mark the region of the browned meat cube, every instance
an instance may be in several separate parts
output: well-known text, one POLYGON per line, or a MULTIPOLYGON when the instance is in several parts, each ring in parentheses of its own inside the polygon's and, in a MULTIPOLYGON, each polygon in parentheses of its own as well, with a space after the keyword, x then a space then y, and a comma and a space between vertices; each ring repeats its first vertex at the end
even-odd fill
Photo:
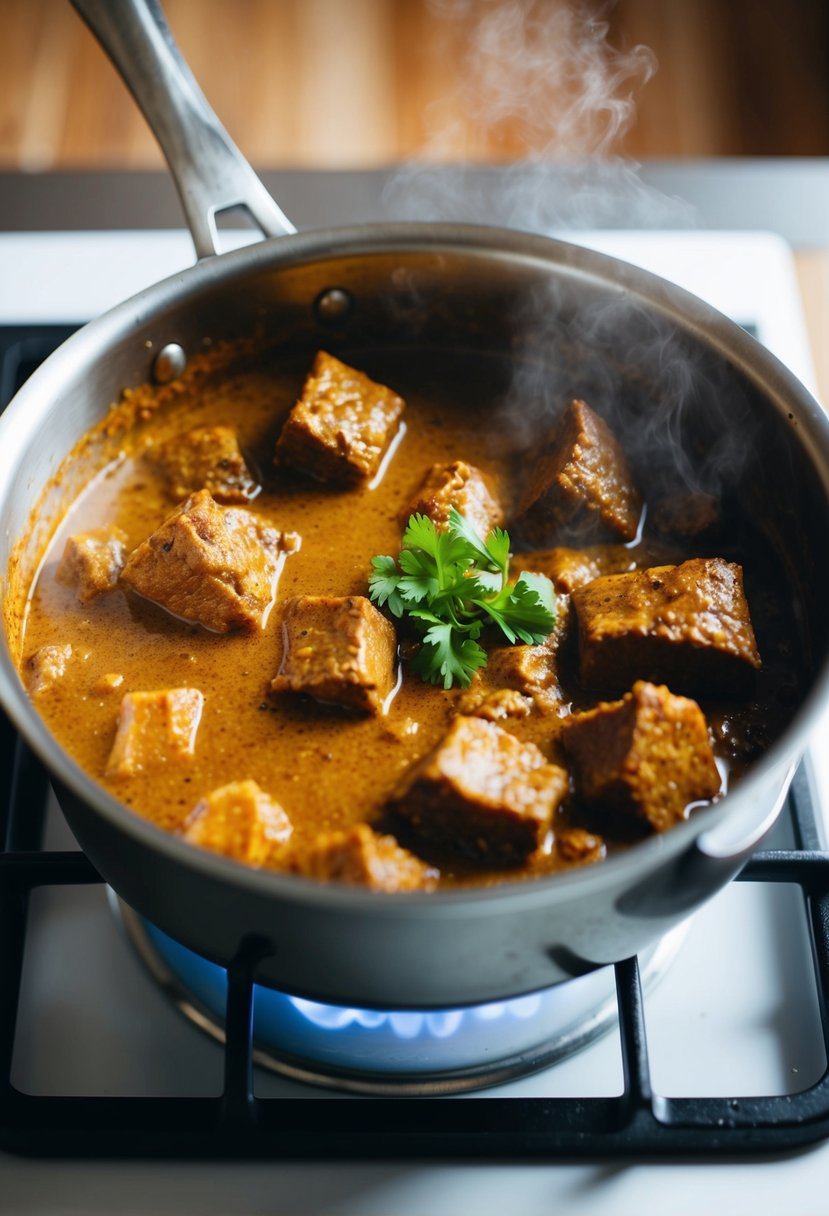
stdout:
POLYGON ((649 511, 648 522, 657 532, 689 540, 714 537, 720 525, 720 504, 716 498, 706 493, 690 491, 660 498, 653 503, 649 511))
POLYGON ((406 404, 396 393, 324 352, 319 352, 304 386, 301 398, 294 406, 277 441, 275 460, 280 466, 296 468, 327 482, 352 485, 374 477, 397 428, 406 404))
POLYGON ((682 693, 739 697, 752 694, 755 671, 762 666, 743 589, 741 566, 718 559, 692 559, 677 566, 663 566, 624 574, 603 576, 574 592, 572 598, 578 622, 580 677, 587 688, 626 688, 637 679, 668 683, 682 693))
POLYGON ((197 427, 148 449, 147 456, 165 478, 170 496, 178 502, 198 490, 206 488, 217 501, 232 503, 250 501, 258 492, 260 487, 250 470, 240 450, 235 432, 228 426, 197 427))
POLYGON ((129 556, 121 576, 121 581, 176 616, 222 634, 236 628, 251 630, 264 627, 273 601, 285 554, 297 550, 300 541, 295 534, 278 532, 247 511, 217 505, 208 491, 202 490, 193 495, 129 556))
POLYGON ((130 777, 169 762, 185 761, 194 755, 197 732, 201 717, 204 698, 199 690, 191 688, 178 688, 156 691, 127 693, 122 699, 117 731, 106 769, 109 777, 130 777))
POLYGON ((33 696, 47 691, 62 678, 73 653, 71 643, 60 645, 46 645, 41 647, 26 659, 24 673, 28 690, 33 696))
POLYGON ((435 524, 439 531, 445 530, 449 522, 450 511, 453 507, 470 522, 485 541, 492 529, 503 524, 503 511, 491 493, 481 472, 476 468, 460 460, 447 465, 434 465, 426 476, 414 500, 405 512, 405 519, 416 513, 428 516, 435 524))
POLYGON ((678 551, 675 546, 663 541, 648 540, 631 547, 621 544, 599 544, 576 548, 560 546, 516 555, 514 561, 519 570, 528 570, 545 575, 552 581, 559 596, 569 593, 603 575, 628 572, 639 568, 676 562, 678 551))
POLYGON ((573 400, 557 423, 534 464, 527 472, 527 487, 520 501, 515 526, 523 538, 531 544, 548 544, 564 532, 580 535, 604 530, 618 534, 628 541, 635 537, 641 512, 642 501, 624 452, 604 421, 583 401, 573 400))
POLYGON ((532 698, 510 688, 503 688, 487 692, 478 689, 470 690, 458 701, 458 709, 462 714, 481 718, 492 722, 503 721, 512 718, 522 718, 530 715, 533 705, 532 698))
POLYGON ((541 712, 551 712, 561 701, 559 680, 559 653, 567 634, 569 617, 569 597, 559 595, 556 604, 556 624, 552 633, 541 643, 535 645, 517 644, 494 647, 489 653, 489 660, 481 675, 486 685, 515 690, 532 698, 541 712))
POLYGON ((632 820, 655 831, 664 831, 687 817, 689 805, 714 798, 720 790, 721 782, 709 740, 705 717, 695 701, 672 694, 667 688, 640 681, 619 702, 603 702, 590 711, 571 715, 564 723, 561 739, 573 760, 576 791, 587 803, 632 820))
POLYGON ((430 891, 435 888, 440 873, 399 845, 394 836, 377 834, 368 824, 360 823, 345 830, 322 833, 308 851, 295 855, 293 868, 304 876, 322 881, 331 881, 366 887, 373 891, 394 892, 430 891))
POLYGON ((124 563, 126 535, 119 527, 105 527, 69 537, 66 542, 62 558, 57 571, 59 581, 76 587, 80 603, 87 603, 99 595, 115 588, 124 563))
POLYGON ((262 866, 279 861, 292 834, 292 825, 285 810, 251 779, 231 783, 214 790, 197 804, 181 834, 189 842, 225 856, 240 860, 254 866, 262 866))
POLYGON ((542 643, 535 645, 517 644, 497 647, 490 651, 488 663, 484 677, 487 683, 515 690, 523 694, 534 697, 541 693, 557 692, 558 685, 556 655, 559 638, 555 632, 542 643))
POLYGON ((457 717, 440 745, 412 770, 401 793, 394 799, 393 810, 406 822, 412 834, 443 851, 495 866, 520 864, 542 844, 551 824, 553 813, 568 789, 567 772, 549 762, 533 743, 523 743, 498 726, 480 718, 457 717))
POLYGON ((601 836, 580 827, 571 827, 556 830, 555 841, 556 854, 564 863, 576 865, 590 864, 604 859, 607 852, 605 842, 601 836))
POLYGON ((568 594, 603 574, 620 573, 635 569, 637 564, 634 552, 623 545, 600 544, 581 548, 557 547, 519 555, 514 559, 520 568, 543 574, 551 580, 557 592, 568 594))
POLYGON ((365 597, 298 596, 285 602, 282 628, 284 647, 280 669, 270 686, 274 692, 307 694, 318 700, 373 714, 380 713, 396 682, 397 643, 394 627, 365 597))

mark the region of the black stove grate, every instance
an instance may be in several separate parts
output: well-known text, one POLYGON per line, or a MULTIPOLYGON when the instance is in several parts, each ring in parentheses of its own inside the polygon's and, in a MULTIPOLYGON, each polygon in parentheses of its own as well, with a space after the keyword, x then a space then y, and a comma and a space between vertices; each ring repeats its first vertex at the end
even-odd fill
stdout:
MULTIPOLYGON (((488 1097, 481 1101, 457 1101, 440 1098, 341 1098, 325 1101, 289 1097, 263 1098, 253 1093, 251 1026, 255 950, 242 950, 229 970, 223 1095, 219 1097, 57 1097, 21 1093, 10 1081, 26 934, 29 893, 38 886, 96 883, 103 880, 82 853, 39 851, 47 784, 45 772, 4 718, 0 722, 3 787, 0 791, 0 1108, 0 1148, 22 1154, 71 1157, 461 1158, 562 1160, 580 1158, 750 1156, 795 1149, 829 1137, 829 1068, 815 1085, 800 1094, 753 1097, 664 1098, 651 1091, 642 994, 636 958, 615 965, 624 1086, 621 1096, 603 1098, 488 1097)), ((741 880, 798 884, 806 904, 825 1048, 829 1059, 829 855, 819 850, 807 773, 800 769, 788 800, 799 848, 758 853, 739 876, 741 880)))
MULTIPOLYGON (((615 965, 624 1089, 620 1096, 595 1098, 490 1097, 480 1102, 415 1097, 315 1100, 254 1095, 251 1032, 255 949, 243 949, 229 970, 223 1095, 219 1097, 58 1097, 22 1093, 10 1083, 26 937, 29 894, 35 887, 97 883, 104 881, 81 852, 47 852, 40 849, 48 784, 44 769, 0 714, 0 1149, 30 1155, 77 1157, 435 1158, 557 1161, 571 1159, 757 1156, 799 1148, 829 1137, 829 1067, 813 1086, 799 1094, 752 1097, 668 1098, 652 1093, 638 961, 633 957, 615 965)), ((759 853, 744 868, 739 880, 796 884, 802 891, 809 928, 824 1046, 829 1060, 829 854, 821 850, 807 771, 801 767, 788 797, 797 848, 759 853)), ((69 330, 0 330, 0 381, 5 397, 69 330)))

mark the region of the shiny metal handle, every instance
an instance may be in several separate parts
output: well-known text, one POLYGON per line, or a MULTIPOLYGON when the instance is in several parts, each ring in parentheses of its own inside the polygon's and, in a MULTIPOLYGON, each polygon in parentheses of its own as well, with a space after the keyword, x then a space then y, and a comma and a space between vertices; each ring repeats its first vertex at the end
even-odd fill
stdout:
POLYGON ((176 46, 157 0, 70 0, 108 54, 139 105, 165 155, 177 187, 199 260, 219 251, 215 215, 232 207, 243 206, 266 236, 283 235, 296 230, 269 194, 218 120, 176 46))

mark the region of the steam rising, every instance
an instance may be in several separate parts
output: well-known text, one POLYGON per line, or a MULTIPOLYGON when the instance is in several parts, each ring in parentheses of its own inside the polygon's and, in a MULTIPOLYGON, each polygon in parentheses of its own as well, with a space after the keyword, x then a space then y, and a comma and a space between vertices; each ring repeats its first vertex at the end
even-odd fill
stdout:
POLYGON ((492 223, 534 231, 599 227, 688 226, 693 220, 688 205, 645 187, 638 175, 638 165, 614 153, 635 117, 635 96, 656 71, 656 58, 646 46, 621 51, 608 43, 607 4, 542 0, 432 0, 430 8, 448 39, 456 83, 450 95, 433 104, 425 116, 427 134, 418 158, 397 175, 387 189, 387 200, 401 218, 432 220, 447 219, 492 223), (481 161, 511 160, 510 172, 488 170, 481 161))
MULTIPOLYGON (((466 43, 458 71, 458 96, 452 99, 453 108, 464 113, 464 128, 486 146, 508 125, 529 154, 535 149, 541 156, 578 157, 609 154, 632 120, 635 109, 632 90, 648 81, 657 67, 651 50, 640 45, 625 53, 612 48, 607 41, 608 26, 590 6, 528 0, 483 4, 468 0, 433 0, 432 11, 445 21, 461 23, 466 43)), ((457 132, 434 121, 432 154, 457 144, 457 132)), ((473 145, 467 152, 472 160, 480 150, 473 145)), ((441 104, 433 112, 433 120, 440 120, 441 104)))
MULTIPOLYGON (((450 95, 434 105, 427 114, 427 136, 419 159, 394 177, 387 190, 388 208, 406 219, 474 221, 560 236, 566 230, 612 227, 688 228, 694 221, 690 206, 644 185, 637 165, 615 151, 635 117, 635 96, 657 70, 654 54, 644 45, 621 51, 608 43, 608 4, 570 0, 432 0, 431 8, 454 51, 455 86, 450 95), (480 162, 506 159, 511 163, 494 168, 480 162), (462 165, 446 163, 461 154, 462 165)), ((571 397, 583 397, 606 419, 651 490, 682 488, 716 494, 738 479, 746 456, 747 401, 721 360, 701 357, 700 347, 663 315, 624 286, 619 273, 617 287, 594 292, 557 276, 525 294, 513 319, 513 380, 498 412, 497 441, 517 454, 533 451, 571 397)))

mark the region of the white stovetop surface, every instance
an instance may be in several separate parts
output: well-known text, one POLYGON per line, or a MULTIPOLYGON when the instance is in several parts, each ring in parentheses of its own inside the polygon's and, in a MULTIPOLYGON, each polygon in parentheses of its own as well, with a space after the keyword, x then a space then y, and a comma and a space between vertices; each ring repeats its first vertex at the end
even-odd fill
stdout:
MULTIPOLYGON (((826 1212, 829 1142, 790 1158, 766 1162, 530 1164, 306 1163, 135 1163, 30 1161, 0 1154, 0 1213, 65 1213, 77 1216, 159 1213, 329 1213, 333 1216, 441 1216, 469 1212, 481 1216, 569 1211, 624 1216, 660 1209, 671 1216, 697 1216, 700 1211, 766 1216, 790 1209, 802 1214, 826 1212)), ((795 1092, 818 1079, 824 1063, 817 1039, 814 994, 807 991, 803 941, 790 933, 801 912, 790 890, 735 883, 693 918, 680 958, 646 1003, 655 1090, 664 1094, 795 1092)), ((783 241, 771 234, 695 233, 583 233, 576 239, 671 278, 740 321, 754 321, 762 339, 813 390, 813 376, 791 256, 783 241)), ((192 261, 189 237, 183 232, 156 233, 0 234, 0 323, 73 322, 92 316, 192 261)), ((99 949, 148 1043, 161 1034, 168 1048, 153 1061, 159 1071, 213 1066, 215 1049, 177 1019, 124 952, 112 926, 87 905, 102 893, 87 891, 76 908, 48 930, 47 946, 56 956, 64 945, 60 933, 87 932, 90 956, 99 949)), ((61 1044, 49 1040, 50 1017, 75 1022, 75 1040, 105 1070, 123 1061, 130 1046, 117 1030, 51 990, 49 968, 27 979, 29 1010, 47 1010, 31 1044, 21 1030, 34 1074, 39 1062, 60 1063, 61 1044)), ((554 1069, 510 1087, 512 1092, 543 1095, 619 1092, 618 1050, 612 1036, 554 1069)), ((829 808, 829 756, 816 746, 811 758, 829 808)))

